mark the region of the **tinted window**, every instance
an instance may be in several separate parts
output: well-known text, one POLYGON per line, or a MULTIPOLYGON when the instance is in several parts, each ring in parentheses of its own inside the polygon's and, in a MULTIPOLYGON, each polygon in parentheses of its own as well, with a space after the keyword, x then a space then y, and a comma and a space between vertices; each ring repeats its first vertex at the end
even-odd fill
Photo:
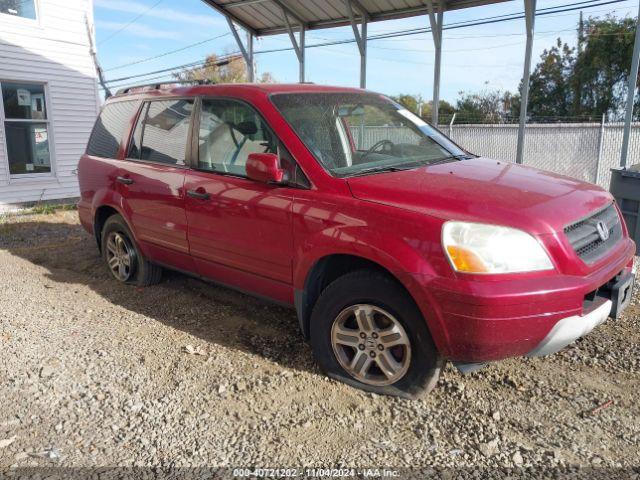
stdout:
POLYGON ((183 165, 185 162, 186 150, 191 113, 193 109, 193 100, 178 99, 180 100, 158 101, 150 102, 147 113, 141 140, 141 159, 154 162, 183 165))
POLYGON ((138 105, 137 101, 126 101, 122 102, 115 102, 106 104, 103 108, 92 132, 87 149, 87 154, 107 158, 115 158, 123 135, 138 105))
POLYGON ((277 153, 277 142, 275 137, 256 111, 244 103, 231 100, 203 99, 199 132, 198 168, 205 170, 226 172, 244 176, 247 158, 250 153, 277 153))

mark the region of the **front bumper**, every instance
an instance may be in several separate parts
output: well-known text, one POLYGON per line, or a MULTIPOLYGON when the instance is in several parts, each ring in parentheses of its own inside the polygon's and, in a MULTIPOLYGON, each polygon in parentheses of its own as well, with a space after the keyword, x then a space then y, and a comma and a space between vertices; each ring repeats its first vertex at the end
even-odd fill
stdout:
POLYGON ((549 355, 557 352, 579 338, 588 334, 596 327, 605 321, 609 316, 617 318, 630 303, 635 279, 635 274, 626 270, 588 297, 585 303, 592 305, 597 304, 595 308, 591 307, 588 312, 583 315, 575 315, 558 321, 544 339, 526 356, 535 357, 549 355))
POLYGON ((588 301, 592 293, 599 292, 615 278, 622 278, 630 275, 635 247, 632 241, 627 239, 615 257, 600 269, 586 276, 562 275, 533 276, 501 281, 443 280, 414 275, 413 279, 419 284, 422 297, 417 299, 441 354, 457 364, 482 363, 517 356, 545 355, 557 351, 594 328, 610 315, 615 299, 613 294, 588 301))
POLYGON ((543 340, 539 343, 537 347, 527 354, 528 357, 538 357, 552 354, 557 352, 579 338, 584 336, 591 332, 594 328, 604 322, 610 314, 612 307, 612 300, 606 300, 596 309, 583 316, 577 315, 565 318, 557 322, 543 340))

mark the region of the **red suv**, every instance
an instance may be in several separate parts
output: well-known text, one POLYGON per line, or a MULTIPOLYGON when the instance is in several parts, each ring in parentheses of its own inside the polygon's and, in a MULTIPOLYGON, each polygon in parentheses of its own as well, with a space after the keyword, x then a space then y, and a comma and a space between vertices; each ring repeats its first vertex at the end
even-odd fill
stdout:
POLYGON ((142 87, 123 90, 105 103, 79 165, 81 197, 78 207, 82 226, 94 235, 106 264, 116 280, 143 286, 159 282, 163 268, 179 270, 296 308, 303 336, 310 341, 318 363, 332 377, 368 391, 410 397, 432 389, 445 358, 465 372, 489 362, 513 356, 538 356, 554 353, 626 307, 632 295, 634 245, 611 195, 597 186, 547 172, 472 155, 401 106, 382 95, 362 90, 308 85, 237 85, 142 87))

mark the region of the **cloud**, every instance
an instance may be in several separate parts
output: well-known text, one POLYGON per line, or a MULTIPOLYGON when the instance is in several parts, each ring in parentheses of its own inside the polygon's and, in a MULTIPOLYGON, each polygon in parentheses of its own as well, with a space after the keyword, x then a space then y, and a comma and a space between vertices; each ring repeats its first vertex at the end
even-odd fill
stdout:
POLYGON ((127 26, 127 23, 123 22, 102 21, 100 20, 95 22, 98 29, 111 30, 116 31, 121 29, 126 26, 122 33, 127 33, 138 37, 156 39, 168 39, 175 40, 181 38, 181 34, 177 32, 163 29, 153 28, 144 24, 134 23, 127 26))
POLYGON ((152 6, 134 1, 112 0, 94 0, 94 5, 99 8, 115 11, 130 13, 135 15, 144 14, 144 17, 151 17, 172 22, 180 22, 198 26, 211 27, 221 27, 227 25, 212 8, 209 15, 201 15, 188 13, 184 11, 170 8, 158 7, 148 10, 152 6))

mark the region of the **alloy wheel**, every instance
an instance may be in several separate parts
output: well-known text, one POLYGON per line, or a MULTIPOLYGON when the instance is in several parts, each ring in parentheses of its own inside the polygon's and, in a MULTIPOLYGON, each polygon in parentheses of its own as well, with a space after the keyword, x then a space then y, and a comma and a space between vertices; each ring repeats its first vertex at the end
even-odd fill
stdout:
POLYGON ((133 248, 124 235, 118 232, 111 232, 108 237, 106 245, 107 253, 107 261, 109 268, 114 276, 120 281, 125 282, 129 280, 133 274, 134 258, 133 248))
POLYGON ((402 325, 393 315, 381 308, 370 304, 357 304, 346 308, 338 314, 332 325, 331 334, 331 342, 333 350, 340 365, 354 378, 368 385, 382 386, 392 384, 403 378, 409 368, 411 357, 411 344, 408 336, 402 325))

